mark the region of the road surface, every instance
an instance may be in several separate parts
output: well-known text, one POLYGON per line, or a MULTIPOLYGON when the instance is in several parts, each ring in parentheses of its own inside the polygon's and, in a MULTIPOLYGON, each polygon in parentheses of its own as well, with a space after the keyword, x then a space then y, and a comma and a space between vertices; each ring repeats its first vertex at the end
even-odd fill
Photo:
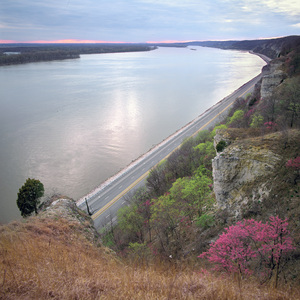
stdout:
POLYGON ((144 184, 150 170, 161 161, 167 157, 177 148, 181 145, 185 138, 193 136, 202 130, 211 128, 221 121, 227 113, 236 98, 244 96, 251 91, 262 75, 260 74, 245 84, 233 93, 222 100, 191 122, 161 143, 120 172, 102 184, 99 188, 77 201, 77 205, 83 210, 87 211, 86 200, 90 209, 95 228, 98 230, 116 220, 116 213, 122 206, 127 205, 127 200, 129 195, 134 193, 135 190, 144 184))

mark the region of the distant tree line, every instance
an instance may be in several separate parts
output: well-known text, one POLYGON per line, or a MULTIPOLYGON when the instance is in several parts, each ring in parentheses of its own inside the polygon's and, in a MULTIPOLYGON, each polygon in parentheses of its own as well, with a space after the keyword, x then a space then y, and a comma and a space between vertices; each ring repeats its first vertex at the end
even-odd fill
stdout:
POLYGON ((201 41, 189 42, 183 44, 189 45, 209 47, 225 49, 231 49, 249 51, 251 50, 255 53, 260 53, 265 55, 273 59, 282 56, 286 55, 294 49, 298 47, 300 43, 300 36, 285 36, 287 37, 270 39, 254 40, 232 41, 201 41))
POLYGON ((88 54, 107 53, 130 52, 149 51, 156 49, 157 47, 144 44, 100 44, 102 45, 96 44, 77 44, 75 45, 69 46, 73 48, 70 49, 75 49, 81 54, 88 54))
POLYGON ((70 44, 55 44, 51 45, 39 44, 21 44, 15 44, 8 46, 0 46, 0 65, 22 64, 24 63, 46 61, 69 59, 75 59, 80 57, 80 54, 114 53, 123 52, 127 52, 148 51, 156 49, 156 47, 143 44, 70 44), (9 52, 14 53, 18 54, 9 54, 9 52))
POLYGON ((55 51, 35 51, 17 54, 8 54, 2 53, 0 56, 0 65, 5 65, 20 64, 32 62, 50 61, 55 60, 60 60, 69 59, 80 58, 79 53, 78 53, 71 51, 57 50, 53 50, 55 51))

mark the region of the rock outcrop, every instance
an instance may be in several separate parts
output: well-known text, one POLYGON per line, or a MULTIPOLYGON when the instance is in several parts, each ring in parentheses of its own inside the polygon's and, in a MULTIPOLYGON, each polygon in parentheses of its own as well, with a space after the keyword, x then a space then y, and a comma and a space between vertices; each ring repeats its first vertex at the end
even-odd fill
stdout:
POLYGON ((271 96, 275 88, 283 82, 283 80, 287 78, 287 76, 283 70, 283 66, 284 62, 280 59, 275 59, 277 60, 272 60, 268 65, 263 68, 262 73, 263 75, 260 88, 260 94, 262 99, 266 98, 271 96))
POLYGON ((83 236, 85 236, 87 240, 98 245, 100 244, 100 240, 99 235, 94 227, 92 219, 83 211, 78 208, 74 200, 70 198, 61 196, 55 196, 43 203, 39 213, 37 217, 41 219, 53 219, 55 220, 62 219, 71 224, 75 231, 83 236))
MULTIPOLYGON (((266 178, 270 178, 282 158, 271 150, 264 143, 262 138, 251 138, 243 140, 235 140, 233 136, 237 133, 235 129, 231 141, 230 137, 232 132, 229 130, 221 130, 217 131, 217 139, 221 140, 223 135, 229 145, 212 160, 214 185, 217 207, 222 210, 227 209, 233 215, 238 218, 242 215, 243 209, 248 206, 252 206, 253 202, 262 202, 268 195, 270 191, 270 187, 266 178)), ((264 137, 266 139, 272 139, 272 136, 264 137)))

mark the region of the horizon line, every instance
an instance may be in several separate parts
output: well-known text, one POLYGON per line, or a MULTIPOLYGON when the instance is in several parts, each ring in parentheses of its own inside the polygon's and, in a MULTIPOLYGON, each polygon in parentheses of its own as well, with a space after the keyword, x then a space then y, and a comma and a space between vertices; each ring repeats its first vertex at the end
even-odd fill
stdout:
MULTIPOLYGON (((204 39, 194 40, 171 40, 155 41, 135 42, 113 41, 92 40, 70 39, 62 39, 58 40, 50 40, 52 41, 46 40, 25 41, 7 40, 0 40, 0 44, 156 44, 160 44, 183 43, 194 42, 215 41, 239 41, 248 40, 246 39, 210 39, 202 40, 204 39)), ((281 36, 277 37, 261 37, 253 39, 247 39, 250 40, 274 39, 284 37, 286 36, 281 36)))
POLYGON ((59 40, 50 40, 52 41, 46 40, 22 41, 10 40, 0 40, 0 43, 5 44, 78 44, 85 44, 83 43, 90 44, 103 44, 107 43, 112 44, 132 44, 163 43, 183 43, 197 41, 201 41, 199 40, 171 40, 155 41, 135 42, 115 41, 92 40, 71 39, 63 39, 59 40))

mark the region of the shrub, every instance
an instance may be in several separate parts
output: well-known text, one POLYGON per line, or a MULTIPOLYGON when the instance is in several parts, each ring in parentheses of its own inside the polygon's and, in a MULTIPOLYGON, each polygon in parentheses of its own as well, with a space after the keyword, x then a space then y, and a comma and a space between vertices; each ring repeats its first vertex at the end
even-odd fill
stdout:
POLYGON ((215 222, 214 216, 212 215, 205 214, 201 215, 201 216, 197 218, 196 223, 196 225, 199 227, 203 227, 201 228, 206 229, 210 227, 214 226, 215 222))
POLYGON ((210 132, 207 130, 201 130, 197 135, 195 138, 195 142, 198 144, 200 143, 204 143, 210 139, 210 132))
POLYGON ((254 115, 252 119, 252 121, 250 125, 251 128, 258 128, 262 126, 263 122, 263 116, 259 115, 254 115))
POLYGON ((223 140, 221 140, 216 146, 216 151, 218 152, 222 152, 225 148, 227 145, 225 141, 223 140))
POLYGON ((244 111, 242 110, 237 110, 237 112, 236 110, 231 118, 230 117, 229 124, 231 124, 240 120, 244 117, 244 111))
POLYGON ((289 168, 293 169, 294 171, 294 176, 293 181, 296 186, 297 182, 297 181, 300 177, 300 156, 296 157, 298 158, 288 160, 287 164, 286 162, 286 167, 289 168))
POLYGON ((295 249, 292 244, 290 233, 287 228, 288 224, 287 220, 282 220, 278 217, 270 217, 270 221, 265 223, 259 222, 252 219, 239 222, 229 228, 225 228, 226 231, 213 243, 208 251, 201 254, 199 258, 207 257, 210 262, 216 264, 216 269, 222 269, 230 273, 237 273, 241 275, 253 274, 253 263, 263 268, 261 274, 265 277, 271 278, 274 274, 275 280, 275 286, 277 286, 277 282, 280 264, 284 255, 288 252, 295 249))
POLYGON ((221 125, 217 125, 212 131, 211 133, 211 137, 214 137, 216 134, 216 130, 219 129, 227 129, 228 127, 226 125, 222 124, 221 125))
POLYGON ((255 97, 253 98, 251 98, 248 105, 250 108, 252 106, 257 102, 257 98, 255 97))
POLYGON ((264 125, 266 128, 266 129, 273 130, 277 128, 277 124, 275 122, 269 121, 270 122, 265 122, 264 125))
POLYGON ((287 164, 286 162, 286 167, 293 168, 297 170, 298 169, 300 169, 300 156, 296 157, 298 158, 288 160, 287 164))

